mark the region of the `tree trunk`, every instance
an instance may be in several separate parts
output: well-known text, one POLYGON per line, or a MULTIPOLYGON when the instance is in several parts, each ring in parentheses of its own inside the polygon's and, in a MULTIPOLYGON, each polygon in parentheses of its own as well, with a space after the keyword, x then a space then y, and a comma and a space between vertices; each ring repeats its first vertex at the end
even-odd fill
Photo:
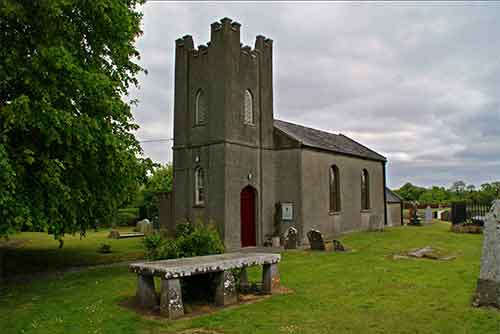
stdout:
POLYGON ((0 284, 3 281, 4 277, 4 258, 5 252, 4 250, 0 248, 0 284))

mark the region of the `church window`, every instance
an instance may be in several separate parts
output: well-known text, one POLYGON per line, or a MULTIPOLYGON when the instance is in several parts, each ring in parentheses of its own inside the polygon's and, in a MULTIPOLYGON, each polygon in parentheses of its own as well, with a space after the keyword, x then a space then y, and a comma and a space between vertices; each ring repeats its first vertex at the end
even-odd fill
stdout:
POLYGON ((330 205, 330 212, 337 212, 341 210, 340 191, 339 175, 339 171, 338 166, 334 165, 330 167, 329 174, 329 183, 330 205))
POLYGON ((205 187, 204 172, 203 168, 199 167, 198 166, 195 170, 195 205, 203 205, 205 201, 205 187))
POLYGON ((369 174, 367 170, 363 168, 361 175, 361 207, 364 211, 370 208, 370 199, 369 178, 369 174))
POLYGON ((247 89, 244 94, 244 123, 246 124, 253 125, 254 123, 253 97, 251 92, 247 89))
POLYGON ((195 110, 195 124, 197 125, 204 124, 206 121, 207 112, 208 106, 207 102, 206 95, 202 89, 199 89, 196 94, 195 103, 196 101, 195 110))

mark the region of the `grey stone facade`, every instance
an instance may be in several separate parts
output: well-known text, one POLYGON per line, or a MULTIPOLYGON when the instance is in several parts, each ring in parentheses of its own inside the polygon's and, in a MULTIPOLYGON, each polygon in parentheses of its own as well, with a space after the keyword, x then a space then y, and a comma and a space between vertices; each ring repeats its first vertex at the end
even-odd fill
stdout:
POLYGON ((216 223, 227 248, 236 249, 241 248, 241 191, 248 186, 255 188, 255 232, 257 245, 262 245, 268 236, 273 234, 276 202, 293 202, 294 216, 292 221, 282 224, 281 232, 293 226, 298 230, 300 241, 305 242, 305 233, 312 228, 318 229, 326 236, 357 230, 368 230, 374 223, 382 226, 386 220, 384 187, 385 183, 385 158, 344 136, 331 134, 275 120, 273 114, 273 41, 262 36, 257 36, 254 48, 240 45, 240 25, 226 18, 212 24, 210 42, 195 48, 192 37, 188 35, 176 41, 175 72, 174 136, 173 223, 202 220, 216 223), (339 167, 342 210, 334 213, 329 213, 329 168, 333 163, 339 167), (369 188, 371 203, 369 210, 361 210, 360 173, 365 168, 370 173, 369 188), (204 170, 204 204, 197 205, 195 199, 195 171, 198 167, 204 170), (201 90, 205 93, 207 104, 205 122, 198 125, 195 118, 197 93, 201 90), (253 124, 245 124, 244 95, 248 89, 253 97, 253 124))

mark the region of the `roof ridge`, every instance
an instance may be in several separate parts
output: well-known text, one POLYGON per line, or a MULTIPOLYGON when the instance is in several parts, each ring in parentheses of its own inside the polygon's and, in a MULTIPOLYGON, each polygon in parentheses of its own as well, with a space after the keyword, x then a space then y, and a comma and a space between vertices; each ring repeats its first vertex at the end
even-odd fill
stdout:
POLYGON ((386 160, 388 159, 386 157, 371 149, 357 141, 349 137, 342 134, 338 134, 341 136, 353 142, 354 142, 359 145, 373 153, 378 155, 386 160))
POLYGON ((277 121, 290 124, 296 126, 303 128, 312 130, 320 132, 330 134, 328 135, 333 135, 338 136, 343 134, 339 133, 335 133, 322 130, 316 128, 310 127, 295 123, 278 119, 274 119, 274 121, 277 121))

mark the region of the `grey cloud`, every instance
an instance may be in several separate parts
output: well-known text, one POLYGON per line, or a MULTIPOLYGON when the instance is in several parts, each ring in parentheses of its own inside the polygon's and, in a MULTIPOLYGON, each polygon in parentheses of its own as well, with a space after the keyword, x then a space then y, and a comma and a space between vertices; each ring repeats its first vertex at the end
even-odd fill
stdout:
MULTIPOLYGON (((142 55, 141 64, 148 69, 149 75, 140 77, 141 90, 131 90, 130 95, 141 100, 133 112, 141 128, 137 133, 140 139, 172 138, 174 40, 186 34, 192 34, 196 45, 208 42, 210 24, 227 15, 242 24, 242 42, 253 46, 256 35, 261 34, 274 39, 275 116, 279 118, 350 136, 389 157, 388 180, 390 186, 396 187, 407 181, 423 185, 447 185, 458 179, 478 184, 500 178, 500 103, 498 95, 500 84, 500 46, 497 42, 500 34, 500 5, 496 3, 414 3, 410 4, 392 3, 234 3, 223 2, 205 3, 151 2, 144 5, 143 35, 136 43, 142 55)), ((143 143, 145 154, 160 162, 171 161, 171 142, 143 143)))

